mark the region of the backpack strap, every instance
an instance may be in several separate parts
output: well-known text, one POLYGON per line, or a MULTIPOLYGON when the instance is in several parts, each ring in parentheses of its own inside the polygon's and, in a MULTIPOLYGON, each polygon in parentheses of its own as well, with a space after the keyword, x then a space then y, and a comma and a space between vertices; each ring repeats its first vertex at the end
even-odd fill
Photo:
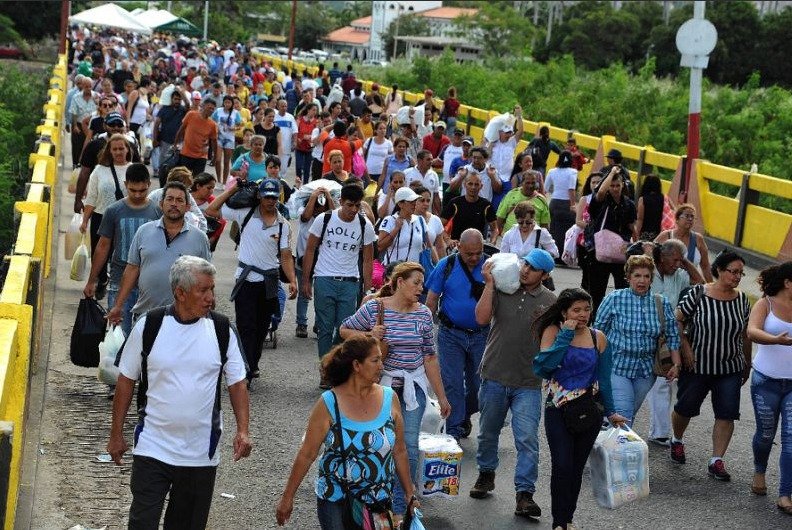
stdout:
POLYGON ((358 267, 361 290, 363 288, 364 283, 363 280, 364 243, 365 238, 366 220, 365 216, 361 213, 358 213, 358 217, 359 219, 361 232, 360 241, 360 248, 358 258, 358 267))
POLYGON ((228 350, 230 339, 230 321, 227 316, 210 310, 209 316, 213 321, 220 351, 221 365, 224 366, 228 359, 228 350))
MULTIPOLYGON (((327 229, 332 216, 332 210, 331 210, 324 213, 322 228, 319 237, 318 241, 315 248, 314 255, 313 263, 310 264, 310 271, 312 275, 318 260, 318 255, 327 229)), ((306 266, 305 262, 303 262, 303 266, 306 266)))
POLYGON ((541 229, 542 228, 537 226, 534 248, 541 248, 540 245, 541 229))
POLYGON ((445 283, 450 275, 456 262, 457 254, 453 253, 447 257, 446 263, 443 272, 443 278, 445 283))
POLYGON ((148 383, 147 360, 160 329, 168 308, 168 306, 161 306, 146 312, 144 326, 142 334, 141 367, 141 372, 137 395, 137 404, 139 420, 134 432, 134 441, 136 446, 139 435, 143 428, 146 412, 148 383))
POLYGON ((242 224, 240 226, 240 242, 241 240, 241 236, 244 229, 254 214, 257 207, 258 206, 253 206, 255 207, 251 207, 250 211, 248 212, 243 220, 242 224))

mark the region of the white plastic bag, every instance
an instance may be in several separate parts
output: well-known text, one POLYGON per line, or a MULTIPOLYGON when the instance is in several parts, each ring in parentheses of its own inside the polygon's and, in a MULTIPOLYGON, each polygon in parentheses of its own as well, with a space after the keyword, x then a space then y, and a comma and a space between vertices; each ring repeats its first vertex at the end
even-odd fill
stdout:
POLYGON ((418 105, 414 107, 406 106, 399 108, 396 114, 396 120, 399 126, 400 125, 410 124, 409 112, 411 108, 415 109, 413 117, 413 120, 417 127, 424 123, 425 115, 425 110, 424 105, 418 105))
POLYGON ((495 286, 498 290, 508 294, 513 294, 520 288, 520 270, 521 266, 520 259, 516 254, 510 253, 497 253, 486 261, 494 264, 491 272, 495 282, 495 286))
POLYGON ((343 98, 343 90, 339 84, 335 84, 331 89, 329 94, 326 99, 326 104, 329 108, 329 105, 335 102, 341 102, 343 98))
POLYGON ((648 468, 648 445, 633 431, 627 426, 621 428, 613 427, 601 432, 598 436, 590 455, 591 481, 594 497, 599 505, 606 508, 613 509, 649 495, 648 468))
POLYGON ((441 416, 439 403, 436 399, 428 398, 425 409, 420 428, 420 432, 423 432, 431 434, 439 434, 444 432, 445 422, 441 416))
POLYGON ((499 132, 502 127, 507 126, 513 127, 516 120, 514 116, 509 113, 496 116, 490 120, 486 126, 483 134, 485 139, 490 142, 493 142, 499 139, 499 132))
POLYGON ((90 269, 90 259, 87 244, 84 237, 82 241, 72 257, 70 273, 70 279, 77 281, 83 281, 87 280, 90 269))
POLYGON ((419 436, 419 459, 415 479, 418 489, 418 493, 422 496, 438 496, 458 499, 460 483, 461 461, 464 452, 452 436, 442 434, 432 434, 421 432, 419 436))
POLYGON ((68 185, 67 192, 75 195, 76 191, 77 183, 79 178, 80 168, 75 168, 72 172, 68 185))
POLYGON ((305 183, 291 195, 286 205, 293 219, 298 217, 301 212, 301 209, 305 207, 312 193, 319 188, 324 188, 328 190, 333 198, 335 204, 339 204, 342 185, 337 182, 327 179, 318 179, 313 181, 305 183))
POLYGON ((577 224, 573 224, 567 231, 565 235, 564 245, 561 259, 569 266, 577 266, 577 241, 580 234, 584 231, 577 224))
POLYGON ((119 373, 119 369, 115 365, 117 354, 124 342, 125 338, 121 326, 114 326, 107 330, 104 341, 99 344, 100 360, 98 368, 98 380, 104 384, 115 385, 117 381, 119 373))
POLYGON ((73 214, 73 215, 65 235, 64 258, 68 260, 71 260, 75 253, 82 239, 82 234, 80 231, 80 227, 82 223, 82 215, 78 213, 73 214))

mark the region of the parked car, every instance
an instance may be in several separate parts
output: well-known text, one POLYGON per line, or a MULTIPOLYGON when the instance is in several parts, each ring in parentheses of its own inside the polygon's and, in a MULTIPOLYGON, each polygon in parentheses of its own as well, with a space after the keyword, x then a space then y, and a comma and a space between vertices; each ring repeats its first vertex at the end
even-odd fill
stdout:
POLYGON ((15 44, 5 43, 7 44, 0 44, 0 58, 12 59, 16 59, 18 60, 27 58, 27 53, 19 45, 15 44))

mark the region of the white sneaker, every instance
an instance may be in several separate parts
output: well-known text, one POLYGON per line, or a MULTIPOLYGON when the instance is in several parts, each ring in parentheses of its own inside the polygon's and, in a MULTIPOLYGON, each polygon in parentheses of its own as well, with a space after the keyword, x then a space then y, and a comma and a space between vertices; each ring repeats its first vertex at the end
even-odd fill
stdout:
POLYGON ((658 438, 648 438, 648 442, 664 447, 670 447, 670 438, 666 438, 660 437, 658 438))

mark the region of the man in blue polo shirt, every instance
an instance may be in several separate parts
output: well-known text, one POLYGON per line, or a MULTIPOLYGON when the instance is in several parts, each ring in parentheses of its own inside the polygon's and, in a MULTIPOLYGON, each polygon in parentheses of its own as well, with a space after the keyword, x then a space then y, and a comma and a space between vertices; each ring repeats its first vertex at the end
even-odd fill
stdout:
POLYGON ((484 285, 481 269, 487 257, 483 253, 483 236, 478 230, 470 228, 461 233, 459 244, 459 253, 440 260, 426 283, 429 291, 426 304, 439 318, 438 350, 444 388, 452 410, 447 422, 446 432, 458 440, 469 436, 471 429, 470 416, 478 411, 478 394, 480 382, 478 370, 485 348, 490 325, 481 326, 476 323, 475 307, 484 285), (441 308, 437 312, 439 300, 441 308))

